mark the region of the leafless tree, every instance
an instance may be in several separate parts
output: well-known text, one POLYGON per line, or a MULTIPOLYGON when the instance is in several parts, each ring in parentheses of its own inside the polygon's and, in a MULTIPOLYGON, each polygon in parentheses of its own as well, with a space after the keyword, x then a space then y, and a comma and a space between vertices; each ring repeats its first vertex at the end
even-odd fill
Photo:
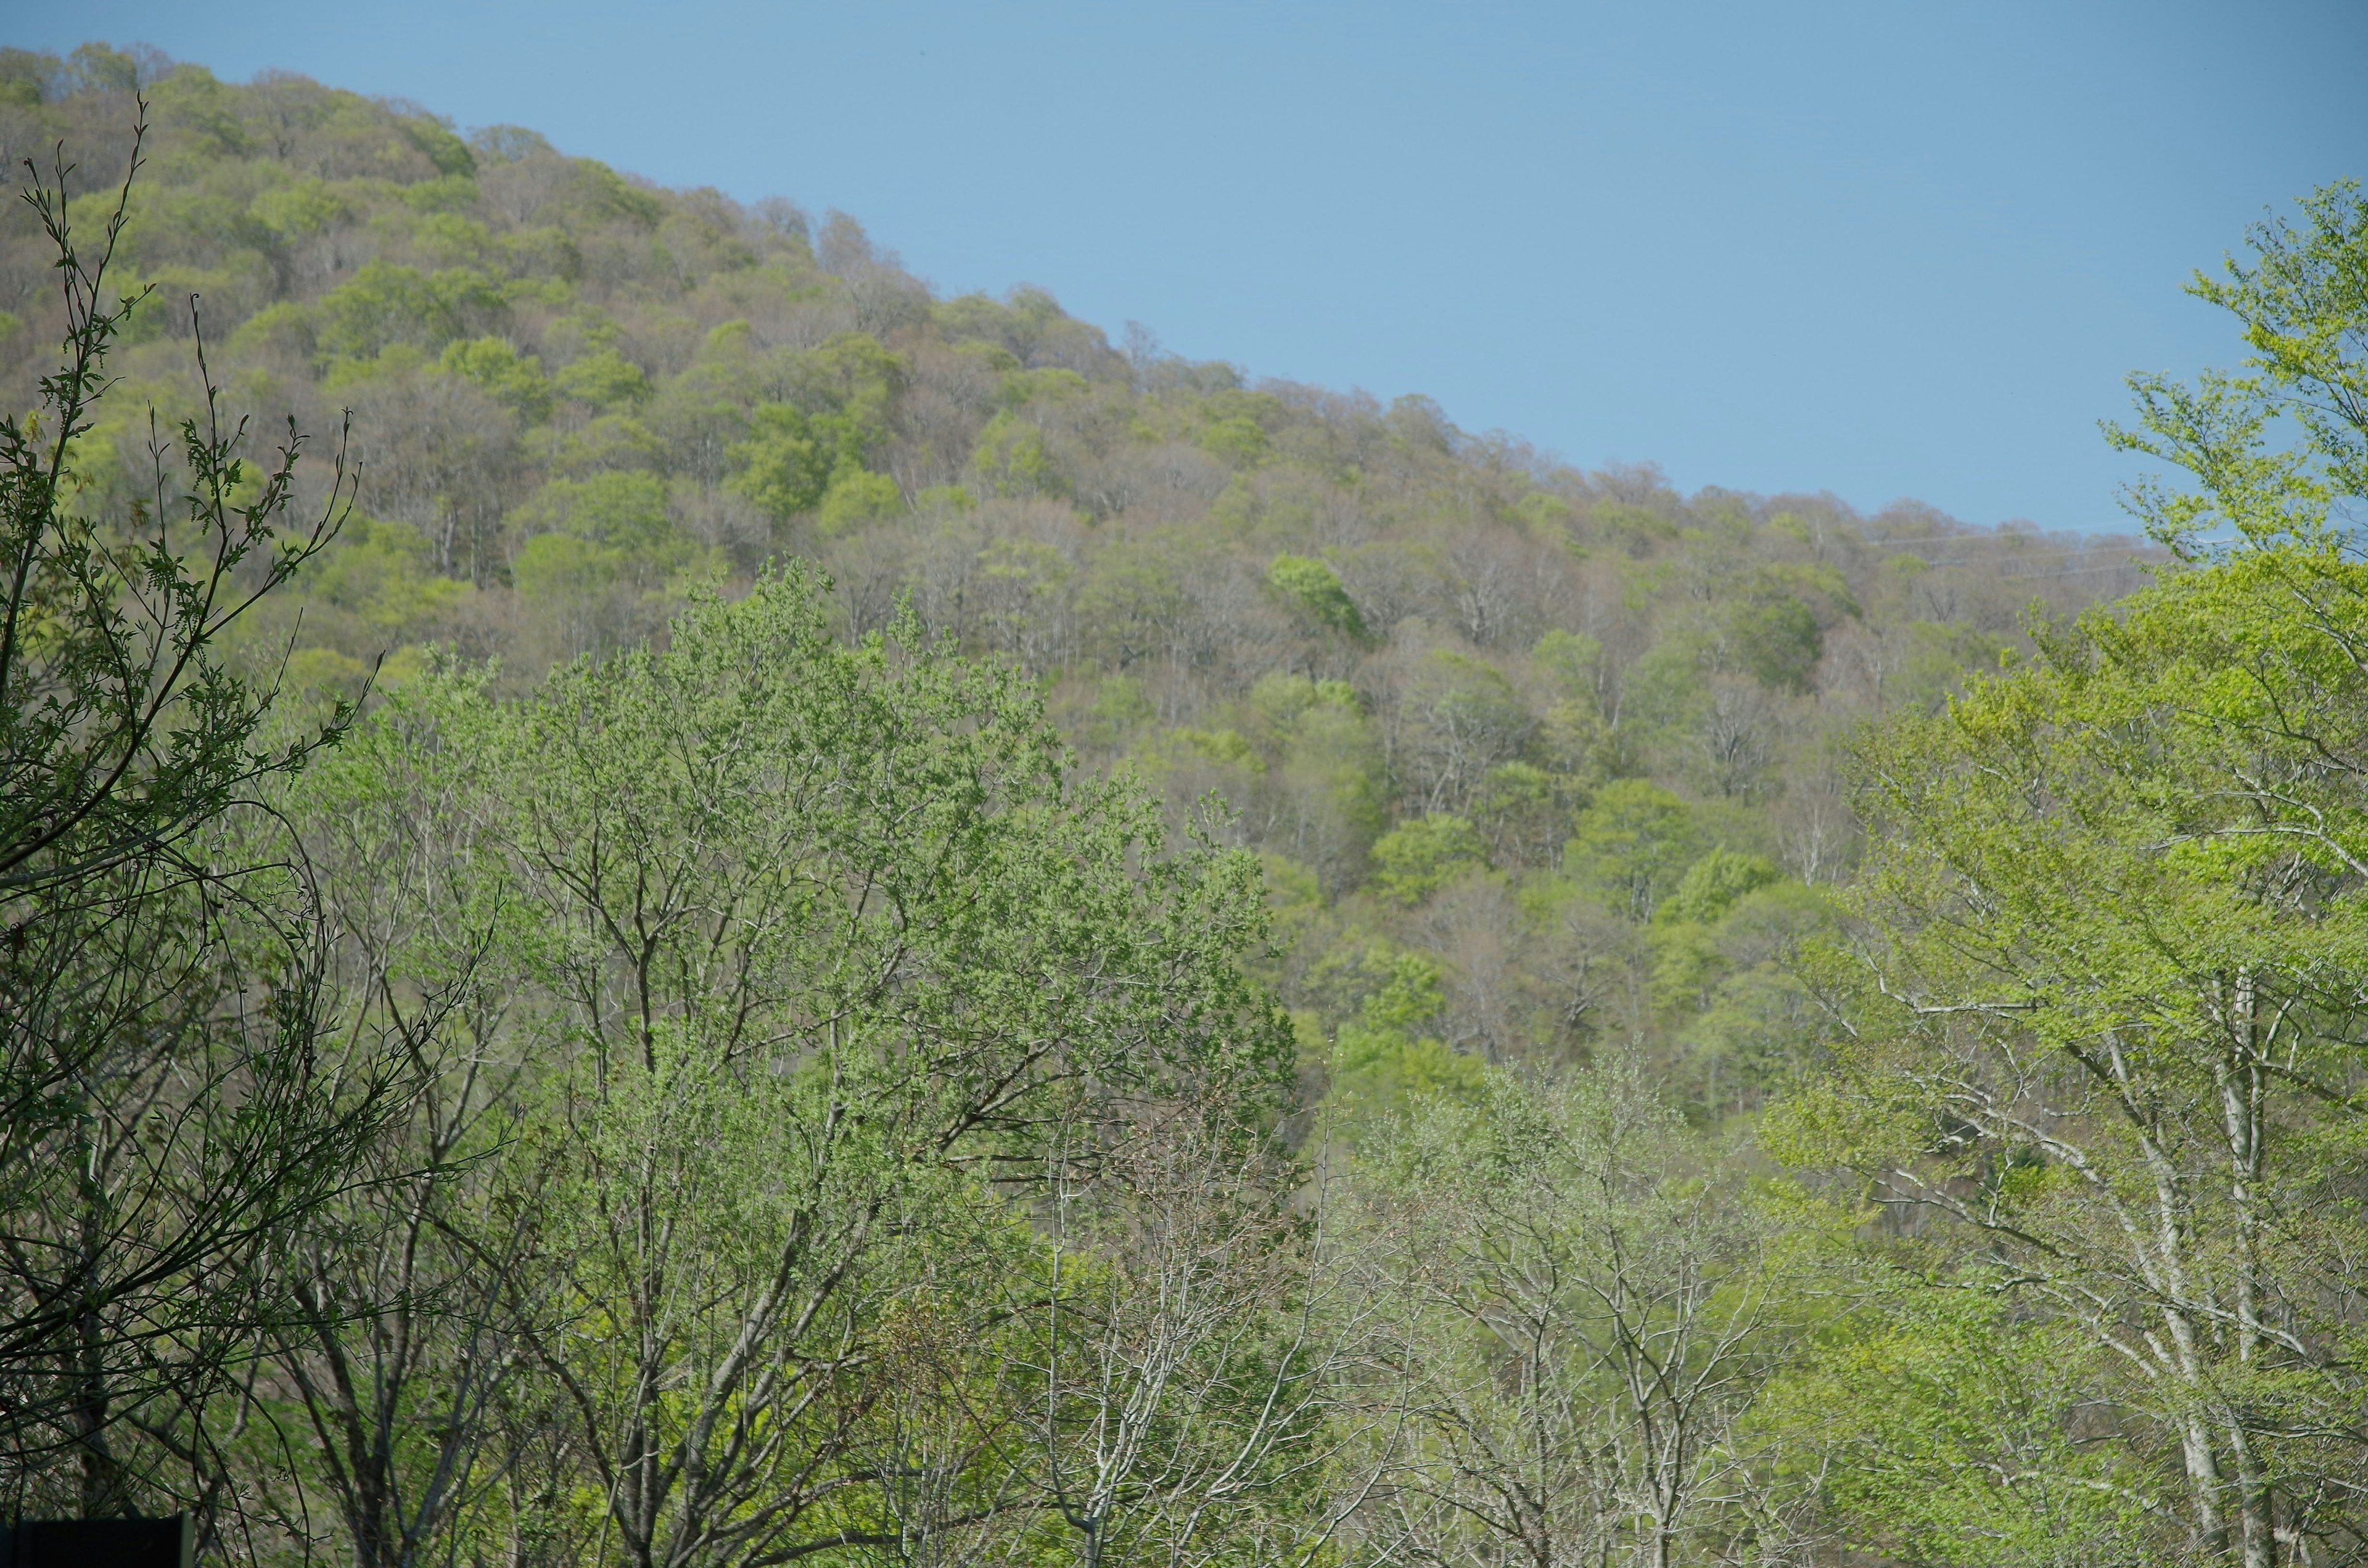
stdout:
POLYGON ((1704 1513, 1742 1493, 1733 1428, 1774 1362, 1764 1229, 1737 1201, 1733 1179, 1704 1160, 1641 1085, 1615 1069, 1552 1083, 1499 1085, 1476 1110, 1441 1104, 1422 1110, 1365 1157, 1366 1223, 1382 1241, 1371 1248, 1394 1306, 1395 1365, 1413 1392, 1411 1451, 1359 1522, 1374 1557, 1402 1562, 1559 1565, 1625 1561, 1668 1568, 1704 1513))
POLYGON ((1501 1062, 1520 1039, 1519 998, 1514 966, 1520 921, 1511 892, 1498 875, 1474 873, 1449 885, 1426 903, 1418 919, 1427 948, 1446 960, 1447 1043, 1501 1062))
POLYGON ((1042 1210, 1043 1255, 1020 1371, 1030 1473, 1047 1507, 1068 1527, 1080 1568, 1121 1561, 1185 1566, 1238 1559, 1290 1563, 1313 1561, 1371 1480, 1340 1469, 1377 1426, 1359 1397, 1358 1365, 1371 1311, 1320 1229, 1296 1216, 1287 1199, 1291 1176, 1261 1136, 1245 1133, 1222 1105, 1189 1099, 1146 1108, 1122 1129, 1095 1128, 1049 1149, 1042 1210))
POLYGON ((1754 796, 1762 788, 1769 765, 1773 760, 1779 715, 1776 699, 1756 680, 1716 674, 1709 679, 1707 698, 1695 734, 1706 778, 1716 793, 1732 798, 1754 796))

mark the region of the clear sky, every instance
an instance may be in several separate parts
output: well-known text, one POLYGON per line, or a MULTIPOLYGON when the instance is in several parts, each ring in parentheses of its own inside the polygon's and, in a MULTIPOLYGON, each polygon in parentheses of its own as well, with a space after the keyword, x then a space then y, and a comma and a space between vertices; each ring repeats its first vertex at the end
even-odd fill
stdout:
POLYGON ((1976 523, 2026 517, 2047 528, 2123 527, 2112 491, 2129 471, 2094 429, 2127 405, 2119 378, 2134 367, 2186 372, 2240 352, 2218 314, 2178 292, 2190 268, 2214 263, 2265 210, 2332 177, 2368 176, 2368 0, 2049 0, 1496 4, 934 4, 913 0, 333 4, 0 0, 0 42, 63 50, 85 38, 147 42, 238 79, 268 66, 421 103, 466 127, 511 122, 657 181, 846 210, 942 290, 1040 285, 1112 334, 1139 319, 1176 351, 1302 381, 1436 397, 1466 429, 1504 428, 1571 462, 1658 460, 1682 487, 1832 490, 1861 508, 1913 494, 1976 523))

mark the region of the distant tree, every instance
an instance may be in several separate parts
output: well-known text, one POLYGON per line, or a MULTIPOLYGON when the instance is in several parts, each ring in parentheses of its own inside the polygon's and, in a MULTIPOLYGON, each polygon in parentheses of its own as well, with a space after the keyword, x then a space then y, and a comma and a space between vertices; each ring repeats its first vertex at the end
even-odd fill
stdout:
POLYGON ((1491 768, 1518 756, 1534 731, 1535 720, 1513 686, 1494 664, 1451 648, 1440 647, 1417 653, 1408 649, 1396 691, 1395 744, 1391 759, 1409 809, 1427 812, 1463 811, 1491 768))
POLYGON ((1289 604, 1316 630, 1337 633, 1358 642, 1370 636, 1360 613, 1331 567, 1319 560, 1284 553, 1277 556, 1268 568, 1268 581, 1289 604))

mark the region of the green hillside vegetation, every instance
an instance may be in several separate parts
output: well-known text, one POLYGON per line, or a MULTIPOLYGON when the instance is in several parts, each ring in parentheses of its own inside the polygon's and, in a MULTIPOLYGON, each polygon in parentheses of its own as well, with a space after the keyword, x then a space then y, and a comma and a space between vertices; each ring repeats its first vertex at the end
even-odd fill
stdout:
POLYGON ((0 222, 0 383, 12 592, 0 650, 0 972, 8 1004, 0 1198, 0 1494, 28 1513, 194 1507, 207 1561, 689 1564, 2231 1564, 2368 1562, 2362 1178, 2368 587, 2349 524, 2368 488, 2368 205, 2331 186, 2194 290, 2237 316, 2250 359, 2193 386, 2142 376, 2122 448, 2181 477, 2134 488, 2143 539, 1969 528, 1911 501, 1864 517, 1828 495, 1679 494, 1650 465, 1580 471, 1433 405, 1263 380, 1077 322, 1040 289, 942 299, 845 216, 654 187, 507 126, 466 134, 416 107, 89 45, 66 59, 0 50, 0 149, 51 182, 0 222))
MULTIPOLYGON (((251 631, 271 649, 293 638, 289 683, 356 696, 375 663, 398 686, 437 643, 499 663, 502 689, 654 636, 699 585, 741 592, 768 559, 803 555, 829 573, 844 632, 877 631, 906 598, 925 627, 1041 678, 1054 720, 1087 767, 1133 770, 1181 817, 1211 792, 1239 815, 1222 835, 1260 850, 1293 943, 1281 978, 1313 1040, 1356 1018, 1373 979, 1404 954, 1437 971, 1437 1008, 1365 1050, 1372 1073, 1401 1076, 1440 1050, 1494 1060, 1584 1055, 1599 1039, 1653 1040, 1703 1118, 1751 1108, 1801 1036, 1800 1001, 1768 969, 1856 853, 1833 742, 1871 714, 1934 706, 1971 671, 2022 650, 2029 605, 2062 611, 2138 583, 2132 540, 1965 528, 1911 503, 1865 519, 1827 497, 1674 493, 1650 467, 1581 473, 1500 433, 1469 436, 1420 397, 1389 404, 1110 343, 1037 289, 940 300, 840 213, 815 230, 794 207, 652 187, 509 126, 462 138, 431 115, 287 77, 232 86, 195 66, 149 63, 150 159, 124 239, 124 266, 153 286, 113 363, 124 384, 85 462, 110 506, 138 493, 146 407, 188 409, 191 296, 232 405, 274 429, 289 417, 323 442, 351 410, 360 506, 332 550, 251 631), (1721 849, 1752 867, 1663 909, 1699 858, 1721 849)), ((71 142, 76 214, 97 212, 121 179, 140 61, 94 48, 70 62, 11 56, 7 153, 71 142)), ((20 211, 0 276, 10 403, 26 404, 55 335, 47 256, 20 211)))

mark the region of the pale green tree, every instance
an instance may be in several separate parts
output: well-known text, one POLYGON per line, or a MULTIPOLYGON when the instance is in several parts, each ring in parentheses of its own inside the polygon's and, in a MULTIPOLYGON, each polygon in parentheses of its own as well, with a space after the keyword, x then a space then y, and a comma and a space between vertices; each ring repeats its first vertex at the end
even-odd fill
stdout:
POLYGON ((1027 682, 934 649, 911 625, 852 649, 828 636, 821 588, 802 570, 766 579, 740 604, 703 601, 675 621, 668 647, 561 672, 526 706, 484 732, 528 926, 524 1007, 557 1041, 539 1117, 520 1153, 555 1163, 544 1215, 550 1268, 520 1282, 514 1321, 563 1408, 596 1555, 636 1564, 763 1562, 904 1538, 874 1485, 841 1460, 868 1443, 882 1338, 929 1279, 936 1250, 1000 1223, 1002 1191, 1032 1170, 1030 1149, 1061 1108, 1159 1096, 1204 1081, 1233 1085, 1246 1109, 1272 1104, 1289 1063, 1287 1028, 1236 960, 1263 924, 1252 862, 1201 847, 1166 855, 1150 808, 1121 787, 1073 785, 1027 682))
POLYGON ((2133 493, 2165 542, 2204 565, 2167 574, 2120 609, 2043 632, 2039 661, 1976 686, 1944 712, 1899 721, 1863 750, 1870 869, 1859 896, 1864 935, 1828 976, 1843 1019, 1832 1074, 1794 1104, 1799 1147, 1873 1173, 1883 1201, 1943 1217, 1954 1270, 2021 1308, 2079 1328, 2098 1353, 2110 1439, 2157 1465, 2147 1484, 2123 1479, 2135 1516, 2157 1521, 2157 1557, 2245 1564, 2356 1560, 2363 1546, 2361 1246, 2359 1049, 2368 1027, 2368 926, 2360 915, 2367 869, 2368 584, 2340 513, 2360 493, 2368 215, 2348 185, 2305 202, 2305 232, 2275 222, 2255 231, 2256 259, 2196 290, 2237 312, 2256 352, 2244 375, 2209 377, 2193 389, 2138 377, 2140 427, 2117 438, 2187 468, 2195 490, 2145 483, 2133 493), (2279 415, 2291 415, 2302 444, 2271 450, 2279 415))
POLYGON ((1734 1436, 1784 1343, 1773 1288, 1778 1262, 1773 1228, 1743 1202, 1738 1178, 1630 1073, 1610 1067, 1551 1082, 1493 1074, 1476 1097, 1421 1101, 1389 1131, 1367 1134, 1358 1179, 1364 1256, 1377 1271, 1406 1429, 1396 1467, 1360 1516, 1360 1543, 1375 1561, 1415 1563, 1569 1565, 1627 1562, 1667 1568, 1716 1536, 1721 1515, 1749 1494, 1734 1436))

